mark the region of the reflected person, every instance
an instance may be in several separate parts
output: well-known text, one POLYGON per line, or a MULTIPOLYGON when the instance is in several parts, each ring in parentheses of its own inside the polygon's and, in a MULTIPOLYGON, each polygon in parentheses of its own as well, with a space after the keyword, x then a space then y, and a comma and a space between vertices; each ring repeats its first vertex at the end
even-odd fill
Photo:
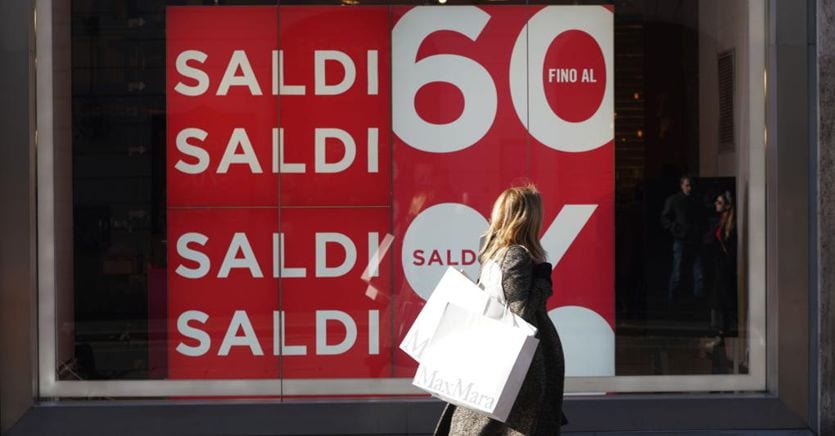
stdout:
POLYGON ((679 191, 666 199, 661 216, 662 227, 669 232, 673 239, 672 252, 672 267, 668 287, 668 301, 672 301, 674 297, 679 294, 682 289, 689 289, 695 297, 703 297, 703 274, 700 247, 703 225, 702 226, 703 211, 701 205, 692 196, 692 178, 688 175, 682 175, 679 180, 679 191))
POLYGON ((718 336, 723 337, 728 330, 734 329, 736 323, 737 289, 737 242, 733 196, 729 190, 717 196, 714 203, 715 217, 711 230, 709 250, 713 281, 710 291, 709 301, 711 309, 711 327, 715 329, 718 336))

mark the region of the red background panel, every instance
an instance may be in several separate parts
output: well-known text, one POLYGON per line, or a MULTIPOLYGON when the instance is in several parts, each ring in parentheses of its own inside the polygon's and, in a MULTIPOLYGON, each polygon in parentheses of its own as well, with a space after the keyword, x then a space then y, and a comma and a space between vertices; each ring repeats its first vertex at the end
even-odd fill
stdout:
MULTIPOLYGON (((497 109, 492 127, 483 138, 470 147, 451 153, 429 153, 414 148, 395 135, 393 145, 395 175, 394 180, 394 210, 396 245, 394 249, 397 266, 394 283, 396 343, 400 341, 424 302, 411 288, 400 266, 403 238, 410 224, 419 213, 436 204, 450 202, 466 204, 487 217, 497 195, 505 188, 527 178, 529 169, 529 136, 515 113, 509 91, 508 66, 513 46, 519 33, 535 9, 528 7, 483 7, 492 16, 475 42, 457 32, 445 31, 433 33, 423 41, 418 53, 418 59, 440 54, 456 54, 475 60, 487 70, 494 82, 497 96, 497 109)), ((417 95, 416 111, 426 119, 431 120, 431 114, 439 113, 447 121, 457 118, 462 109, 463 101, 460 91, 444 96, 451 86, 424 86, 417 95)), ((405 377, 413 375, 417 364, 398 348, 394 362, 396 376, 405 377)), ((395 22, 412 8, 394 8, 395 22)), ((472 241, 477 248, 478 241, 472 241)))
POLYGON ((566 253, 555 267, 553 275, 554 293, 547 306, 549 310, 559 306, 576 305, 592 309, 606 319, 614 330, 614 190, 614 148, 613 142, 592 151, 581 153, 568 153, 556 151, 539 144, 533 148, 532 179, 536 180, 544 201, 545 226, 551 223, 565 204, 595 204, 597 207, 566 253))
POLYGON ((271 94, 272 51, 277 47, 276 7, 168 7, 167 12, 166 44, 167 106, 167 200, 169 206, 259 206, 274 205, 278 194, 278 178, 272 171, 272 128, 277 126, 277 98, 271 94), (209 168, 201 174, 185 174, 174 167, 179 160, 194 164, 195 159, 179 151, 176 146, 177 135, 183 129, 194 127, 208 131, 208 137, 202 147, 208 151, 210 158, 209 168), (264 173, 254 175, 248 165, 232 164, 226 174, 216 173, 233 128, 245 128, 264 173), (255 97, 247 86, 231 86, 227 95, 215 95, 234 50, 244 50, 263 94, 255 97), (210 84, 206 93, 200 96, 185 96, 174 90, 179 81, 191 86, 197 82, 177 73, 176 58, 185 50, 200 50, 208 56, 203 66, 193 61, 187 65, 206 71, 210 84))
MULTIPOLYGON (((475 41, 454 31, 436 31, 422 40, 415 61, 438 55, 459 55, 481 64, 495 87, 498 108, 488 131, 477 143, 455 152, 433 153, 417 149, 392 132, 392 69, 392 28, 411 7, 170 7, 167 16, 168 194, 169 269, 168 273, 169 371, 170 378, 320 378, 411 377, 416 364, 396 347, 424 303, 404 276, 401 255, 404 235, 419 214, 438 203, 463 203, 487 218, 496 195, 509 186, 530 181, 538 185, 545 203, 545 231, 565 204, 596 204, 597 208, 554 270, 555 293, 547 308, 574 305, 591 308, 614 326, 614 146, 611 141, 590 152, 566 153, 546 147, 529 134, 512 104, 508 71, 513 47, 526 22, 543 7, 513 6, 483 7, 490 19, 475 41), (336 128, 349 132, 357 146, 353 164, 343 172, 322 175, 314 172, 314 133, 316 128, 336 128), (314 95, 314 51, 331 49, 345 53, 356 66, 356 82, 341 95, 314 95), (315 233, 332 232, 347 235, 357 247, 357 262, 342 277, 315 277, 315 233), (357 324, 357 342, 340 355, 316 355, 316 311, 335 310, 347 313, 357 324), (184 338, 177 332, 177 316, 187 309, 207 312, 212 345, 208 354, 198 358, 180 355, 174 349, 184 338), (247 232, 265 277, 256 279, 239 270, 223 280, 216 274, 235 231, 247 232), (177 149, 175 139, 180 130, 191 127, 206 129, 211 164, 205 174, 187 175, 174 168, 178 160, 195 161, 177 149), (248 311, 266 356, 253 357, 247 348, 236 347, 228 357, 216 356, 234 309, 248 311), (179 257, 175 242, 185 232, 201 232, 210 238, 204 250, 213 264, 207 277, 187 280, 174 272, 179 264, 195 265, 179 257), (188 98, 173 89, 183 77, 175 68, 177 55, 185 50, 202 50, 209 58, 202 67, 211 81, 207 94, 188 98), (228 96, 214 95, 233 50, 245 50, 264 95, 252 96, 245 87, 233 87, 228 96), (252 174, 246 165, 233 165, 227 174, 215 173, 233 128, 246 128, 264 173, 252 174), (368 258, 368 232, 393 235, 395 241, 380 264, 380 276, 367 281, 361 277, 368 258), (272 311, 281 309, 285 313, 287 345, 305 345, 306 355, 278 357, 273 354, 272 311), (306 278, 273 278, 273 234, 280 231, 285 235, 285 265, 308 268, 306 278), (273 128, 284 128, 285 162, 306 164, 305 174, 273 174, 273 128), (307 87, 304 95, 272 95, 272 50, 284 50, 284 83, 307 87), (368 172, 367 128, 378 128, 378 172, 368 172), (378 94, 368 93, 367 51, 378 50, 378 94), (368 312, 379 311, 379 354, 369 354, 368 312)), ((451 123, 462 113, 467 98, 453 85, 434 81, 423 86, 415 95, 414 110, 428 122, 451 123)), ((605 84, 561 84, 546 89, 551 108, 570 121, 581 121, 595 110, 605 84)), ((589 40, 580 33, 567 32, 553 41, 546 65, 600 69, 600 56, 587 56, 589 40)), ((337 63, 328 62, 327 83, 340 81, 344 73, 337 63)), ((344 255, 338 246, 328 246, 328 264, 340 264, 344 255)), ((345 336, 342 327, 336 323, 328 324, 330 344, 345 336)), ((328 142, 328 162, 342 158, 338 142, 328 142)))
MULTIPOLYGON (((566 305, 577 305, 593 309, 614 326, 614 210, 614 157, 612 143, 588 153, 564 153, 548 148, 530 136, 520 121, 511 101, 507 72, 514 43, 524 25, 542 7, 481 7, 492 16, 475 42, 455 32, 436 32, 425 39, 419 52, 419 58, 440 54, 458 54, 477 61, 487 69, 496 86, 498 105, 495 120, 487 134, 472 146, 452 153, 430 153, 413 148, 398 136, 394 137, 394 212, 397 241, 395 249, 396 264, 394 287, 396 340, 400 340, 424 302, 411 288, 400 266, 403 237, 414 219, 419 213, 436 204, 450 202, 466 204, 487 218, 497 195, 507 187, 533 181, 542 193, 545 206, 544 232, 565 204, 596 204, 597 208, 554 270, 555 294, 548 302, 548 309, 566 305)), ((434 84, 418 91, 415 110, 430 122, 434 113, 438 121, 449 122, 461 114, 462 95, 450 85, 439 86, 434 84)), ((600 98, 600 87, 579 83, 560 86, 556 93, 561 106, 576 114, 578 120, 598 107, 574 100, 590 96, 600 98), (589 108, 572 109, 577 105, 589 108)), ((599 68, 600 59, 579 59, 572 50, 574 44, 589 42, 570 34, 555 43, 551 52, 568 52, 573 58, 564 61, 566 65, 588 64, 599 68)), ((395 373, 399 376, 411 376, 417 364, 399 350, 395 357, 395 373)), ((399 19, 409 8, 395 8, 395 20, 399 19)))
MULTIPOLYGON (((279 7, 280 47, 284 54, 284 75, 286 85, 305 85, 305 95, 281 95, 279 101, 279 125, 284 128, 286 162, 305 163, 306 173, 281 173, 281 201, 282 205, 305 206, 338 205, 344 206, 389 205, 390 201, 391 117, 390 46, 391 18, 387 7, 289 7, 279 7), (316 173, 314 166, 314 134, 316 128, 337 128, 349 133, 356 145, 356 156, 349 168, 337 173, 316 173), (315 95, 314 52, 327 50, 343 52, 352 60, 356 72, 355 81, 346 92, 335 95, 315 95), (368 171, 368 128, 377 128, 377 172, 368 171), (377 51, 377 73, 369 72, 368 51, 377 51), (369 76, 377 75, 377 94, 369 93, 369 76)), ((333 85, 341 82, 346 72, 337 61, 326 61, 325 83, 333 85)), ((340 141, 327 142, 327 162, 341 161, 344 153, 340 141)))
MULTIPOLYGON (((286 314, 287 343, 293 345, 306 345, 307 356, 284 356, 283 361, 283 376, 289 378, 344 378, 389 377, 392 344, 391 335, 390 295, 391 277, 391 250, 380 259, 378 276, 363 278, 363 274, 369 264, 369 249, 373 254, 378 247, 369 247, 369 232, 377 233, 380 243, 390 231, 390 213, 388 208, 288 208, 281 211, 281 228, 285 236, 287 266, 307 268, 307 278, 281 278, 281 306, 286 314), (357 332, 356 343, 344 353, 333 355, 316 355, 316 341, 315 314, 316 310, 338 310, 346 313, 356 322, 357 332), (349 237, 356 250, 356 259, 349 271, 337 277, 316 277, 316 233, 337 233, 349 237), (369 352, 369 313, 372 309, 379 312, 379 351, 375 354, 369 352)), ((326 264, 332 267, 340 266, 345 260, 345 250, 339 244, 329 244, 325 246, 326 264)), ((328 324, 328 344, 340 343, 345 337, 345 330, 340 323, 328 324)))
POLYGON ((168 320, 169 341, 168 364, 169 379, 277 378, 279 373, 279 358, 273 355, 273 311, 279 308, 278 281, 272 278, 272 234, 277 231, 278 218, 276 209, 185 209, 168 211, 168 320), (232 347, 228 356, 219 356, 218 352, 235 309, 246 311, 263 350, 264 356, 254 356, 248 347, 238 346, 232 347), (175 350, 180 341, 193 347, 197 342, 180 334, 177 327, 177 320, 182 313, 189 310, 198 310, 210 315, 207 324, 192 323, 191 326, 205 331, 211 336, 211 347, 205 355, 197 357, 185 356, 175 350), (237 232, 245 233, 264 277, 254 278, 249 269, 232 268, 227 278, 219 278, 218 274, 233 236, 237 232), (183 277, 175 271, 180 266, 196 268, 196 263, 177 254, 177 242, 181 236, 193 232, 201 233, 209 239, 203 248, 193 243, 188 247, 209 256, 211 266, 205 277, 192 279, 183 277))

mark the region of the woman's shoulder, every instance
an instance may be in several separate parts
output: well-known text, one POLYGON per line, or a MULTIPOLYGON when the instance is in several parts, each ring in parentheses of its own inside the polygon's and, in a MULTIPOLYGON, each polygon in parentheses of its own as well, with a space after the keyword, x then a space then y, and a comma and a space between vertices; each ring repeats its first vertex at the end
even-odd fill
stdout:
POLYGON ((532 258, 529 250, 521 244, 514 244, 507 247, 502 266, 509 265, 528 264, 532 263, 532 258))
POLYGON ((511 244, 506 249, 508 255, 526 255, 530 258, 530 252, 528 248, 523 245, 519 244, 511 244))

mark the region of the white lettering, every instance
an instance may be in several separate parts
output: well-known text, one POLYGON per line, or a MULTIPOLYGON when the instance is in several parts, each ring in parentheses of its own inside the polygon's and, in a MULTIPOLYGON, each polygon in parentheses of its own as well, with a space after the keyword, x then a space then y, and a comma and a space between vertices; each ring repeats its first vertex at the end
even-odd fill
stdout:
POLYGON ((272 133, 273 156, 272 167, 273 173, 281 173, 285 174, 292 173, 303 173, 306 171, 306 167, 305 163, 289 163, 285 161, 285 156, 284 152, 285 148, 284 133, 284 128, 273 128, 272 133))
POLYGON ((264 277, 245 233, 236 232, 231 241, 218 274, 218 278, 227 278, 232 268, 245 268, 250 270, 252 277, 257 278, 264 277), (244 255, 240 259, 237 256, 239 251, 244 255))
POLYGON ((191 86, 187 85, 180 81, 175 85, 174 89, 182 95, 191 96, 199 96, 203 94, 208 90, 209 84, 209 76, 203 71, 197 68, 192 67, 188 65, 189 61, 194 60, 202 64, 206 61, 207 55, 203 52, 195 50, 185 50, 178 55, 176 61, 176 69, 179 74, 186 77, 197 81, 196 85, 191 86))
POLYGON ((227 95, 228 91, 231 86, 247 86, 252 95, 263 95, 253 71, 245 51, 243 50, 235 50, 232 55, 217 91, 217 95, 227 95), (237 75, 238 68, 241 70, 242 75, 237 75))
POLYGON ((245 310, 236 310, 231 320, 225 336, 218 353, 219 356, 227 356, 233 346, 248 346, 254 356, 261 356, 264 354, 250 321, 245 310), (238 329, 243 329, 243 336, 237 336, 238 329))
POLYGON ((343 52, 334 50, 314 50, 314 65, 315 95, 336 95, 341 94, 348 90, 354 83, 356 76, 356 71, 354 63, 348 55, 343 52), (334 85, 328 85, 326 78, 326 67, 327 61, 335 61, 341 64, 344 70, 344 76, 341 82, 334 85))
POLYGON ((367 162, 368 173, 378 173, 379 170, 378 165, 379 161, 378 142, 379 132, 377 128, 369 128, 367 135, 367 149, 368 153, 367 162))
POLYGON ((307 276, 307 270, 303 267, 285 267, 285 235, 282 233, 273 233, 273 278, 303 278, 307 276))
POLYGON ((316 277, 339 277, 348 273, 355 264, 357 256, 356 248, 352 240, 344 234, 329 232, 317 232, 315 236, 316 277), (335 243, 342 246, 345 253, 345 258, 342 264, 337 266, 331 267, 327 266, 327 244, 335 243))
POLYGON ((596 209, 598 205, 564 205, 541 239, 541 243, 548 253, 552 265, 556 266, 568 249, 596 209))
POLYGON ((379 328, 379 310, 370 310, 368 313, 369 329, 368 334, 369 342, 368 351, 370 355, 377 355, 380 353, 379 346, 380 341, 379 328))
POLYGON ((285 315, 284 311, 273 311, 273 345, 274 355, 294 356, 307 355, 307 347, 304 345, 287 345, 285 341, 286 340, 285 315))
POLYGON ((354 345, 357 337, 357 328, 355 322, 347 313, 336 310, 320 310, 316 312, 316 355, 335 355, 344 353, 354 345), (342 323, 346 330, 345 338, 339 343, 331 345, 327 344, 327 322, 331 320, 342 323))
POLYGON ((188 338, 193 339, 198 341, 198 345, 194 346, 189 346, 182 342, 177 345, 176 351, 184 355, 191 357, 198 357, 204 355, 209 351, 211 344, 211 339, 207 332, 200 329, 190 326, 189 322, 193 320, 202 324, 206 323, 209 317, 206 313, 195 310, 189 310, 184 312, 178 317, 177 324, 177 328, 179 333, 188 338))
POLYGON ((196 145, 189 144, 187 139, 194 138, 204 142, 208 134, 206 131, 198 128, 186 128, 179 132, 176 139, 176 146, 179 151, 191 157, 198 158, 196 163, 190 164, 180 159, 175 163, 175 168, 180 171, 187 174, 200 174, 208 168, 210 157, 206 150, 196 145))
POLYGON ((381 247, 379 241, 379 234, 376 232, 369 232, 368 235, 368 268, 370 268, 370 272, 369 277, 379 277, 379 267, 381 252, 381 247))
MULTIPOLYGON (((358 335, 357 321, 348 313, 338 310, 318 310, 311 314, 315 319, 313 327, 315 331, 315 355, 337 355, 346 353, 357 343, 358 335), (343 328, 345 332, 344 338, 339 335, 343 328), (341 329, 336 323, 341 324, 341 329)), ((209 314, 198 310, 186 310, 179 315, 177 321, 178 332, 185 338, 176 347, 177 352, 190 357, 197 357, 205 355, 211 351, 212 339, 205 326, 209 320, 209 314), (196 345, 187 345, 188 340, 196 345)), ((228 356, 234 347, 246 347, 253 356, 263 356, 264 353, 260 339, 267 340, 266 336, 258 338, 248 313, 244 310, 235 310, 231 316, 219 315, 223 320, 229 319, 223 340, 217 351, 217 356, 228 356)), ((288 344, 286 324, 287 315, 286 311, 272 310, 272 356, 308 356, 308 346, 303 344, 288 344)), ((380 355, 380 315, 378 310, 369 310, 367 314, 368 324, 368 355, 380 355)), ((307 319, 296 320, 295 326, 311 325, 307 319)))
POLYGON ((594 76, 594 70, 592 69, 583 69, 581 82, 588 83, 595 83, 597 82, 594 76))
POLYGON ((230 138, 218 168, 217 173, 226 173, 231 164, 248 164, 252 173, 257 174, 263 173, 261 167, 245 129, 243 128, 235 128, 230 138), (240 145, 241 153, 236 153, 240 145))
MULTIPOLYGON (((216 278, 228 278, 234 269, 245 269, 252 278, 264 278, 262 265, 267 267, 273 278, 304 278, 308 276, 308 267, 287 265, 286 234, 277 232, 271 234, 271 251, 272 259, 259 259, 251 244, 250 235, 244 232, 235 232, 230 237, 220 266, 216 274, 216 278)), ((314 257, 311 262, 315 263, 315 277, 340 277, 347 274, 357 265, 358 257, 357 244, 346 234, 335 232, 315 232, 313 241, 315 250, 314 257), (342 259, 338 263, 333 261, 334 258, 342 259)), ((179 276, 190 279, 201 279, 211 272, 212 263, 208 255, 203 251, 210 240, 207 235, 195 232, 188 232, 178 236, 176 243, 177 255, 182 259, 174 270, 179 276)), ((368 257, 360 278, 367 282, 380 275, 380 265, 383 261, 393 240, 392 235, 385 235, 381 242, 379 232, 367 232, 363 237, 362 242, 367 242, 367 251, 362 255, 368 257)), ((291 261, 299 262, 298 258, 291 257, 291 261)))
POLYGON ((356 146, 354 141, 350 134, 344 130, 333 128, 315 128, 315 135, 314 153, 315 163, 315 171, 318 173, 337 173, 343 171, 350 166, 354 160, 356 153, 356 146), (329 138, 336 139, 343 144, 344 152, 342 159, 337 162, 329 163, 326 160, 326 146, 329 138))
MULTIPOLYGON (((548 68, 548 83, 575 83, 577 80, 577 70, 573 68, 568 69, 564 68, 548 68)), ((585 69, 584 72, 585 75, 585 69)))
POLYGON ((272 90, 272 95, 305 95, 306 89, 304 85, 289 85, 284 83, 284 55, 283 50, 272 50, 272 67, 273 71, 272 90))
POLYGON ((430 373, 422 365, 418 370, 416 383, 422 386, 446 396, 465 402, 477 409, 492 410, 495 403, 495 397, 478 391, 474 382, 467 383, 459 377, 453 375, 452 379, 447 379, 439 370, 434 370, 430 373))
POLYGON ((368 95, 378 95, 378 50, 367 50, 367 89, 368 95))
POLYGON ((203 277, 209 272, 210 266, 210 260, 207 255, 199 251, 194 250, 188 247, 191 242, 203 246, 208 242, 208 237, 204 234, 193 232, 189 232, 180 236, 177 241, 177 254, 184 259, 192 261, 199 265, 195 268, 189 268, 181 264, 177 266, 175 272, 182 277, 190 279, 198 279, 203 277))

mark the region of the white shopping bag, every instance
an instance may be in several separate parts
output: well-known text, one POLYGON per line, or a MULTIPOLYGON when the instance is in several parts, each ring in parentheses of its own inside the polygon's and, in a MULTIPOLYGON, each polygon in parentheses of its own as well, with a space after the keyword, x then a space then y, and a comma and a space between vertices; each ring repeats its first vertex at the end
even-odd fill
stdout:
POLYGON ((453 304, 447 304, 434 334, 423 352, 417 372, 413 380, 414 385, 450 403, 482 412, 499 421, 506 421, 524 380, 539 342, 527 329, 513 326, 453 304))
POLYGON ((423 351, 429 342, 437 327, 447 303, 452 303, 480 314, 484 314, 503 323, 521 328, 528 332, 532 336, 536 334, 537 329, 515 314, 509 311, 506 306, 485 292, 458 270, 450 267, 445 273, 420 312, 401 343, 399 347, 420 363, 423 351))

